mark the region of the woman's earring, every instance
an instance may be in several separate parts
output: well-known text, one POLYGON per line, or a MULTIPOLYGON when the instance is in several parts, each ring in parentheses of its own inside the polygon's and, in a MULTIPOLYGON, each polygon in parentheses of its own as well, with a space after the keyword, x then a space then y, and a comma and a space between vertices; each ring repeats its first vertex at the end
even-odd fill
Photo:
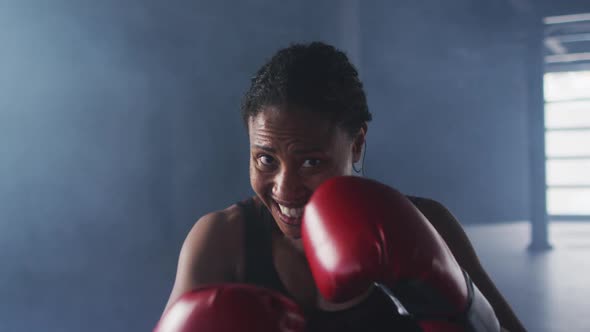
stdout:
POLYGON ((353 161, 352 165, 353 169, 356 173, 361 175, 364 176, 364 164, 367 147, 367 143, 366 141, 364 142, 363 155, 361 161, 361 165, 360 169, 357 169, 355 164, 353 161))
POLYGON ((362 164, 360 170, 356 168, 356 166, 354 162, 353 162, 352 166, 354 171, 357 173, 361 173, 363 169, 362 164))

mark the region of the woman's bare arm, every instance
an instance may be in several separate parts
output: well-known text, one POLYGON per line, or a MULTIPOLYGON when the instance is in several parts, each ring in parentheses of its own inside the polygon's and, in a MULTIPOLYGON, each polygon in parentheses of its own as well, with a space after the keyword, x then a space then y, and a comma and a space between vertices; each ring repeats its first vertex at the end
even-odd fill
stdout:
POLYGON ((433 200, 422 198, 411 198, 416 207, 422 212, 435 228, 447 244, 460 265, 468 274, 493 307, 502 327, 512 332, 522 332, 526 331, 524 327, 517 317, 508 303, 497 288, 481 264, 473 246, 457 219, 453 216, 451 212, 440 203, 433 200))
POLYGON ((231 282, 235 280, 236 269, 240 242, 238 224, 226 210, 208 214, 199 219, 188 234, 182 246, 179 257, 174 285, 164 311, 183 294, 201 285, 211 283, 231 282))

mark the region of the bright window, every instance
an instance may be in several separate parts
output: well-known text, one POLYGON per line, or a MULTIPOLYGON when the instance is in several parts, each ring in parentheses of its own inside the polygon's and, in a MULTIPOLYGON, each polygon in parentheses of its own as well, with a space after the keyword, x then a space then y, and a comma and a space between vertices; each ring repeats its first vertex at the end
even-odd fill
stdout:
POLYGON ((580 215, 590 215, 590 71, 578 71, 576 72, 554 72, 545 74, 544 83, 545 107, 546 145, 546 163, 547 207, 549 215, 569 216, 580 215))

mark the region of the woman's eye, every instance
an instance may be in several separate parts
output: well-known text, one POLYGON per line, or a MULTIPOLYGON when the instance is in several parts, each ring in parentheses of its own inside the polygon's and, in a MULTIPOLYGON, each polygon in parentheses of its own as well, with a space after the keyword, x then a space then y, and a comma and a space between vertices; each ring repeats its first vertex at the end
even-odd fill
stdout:
POLYGON ((269 166, 273 164, 274 160, 274 158, 270 156, 266 155, 263 155, 258 158, 261 164, 266 165, 264 166, 269 166))
POLYGON ((304 161, 303 166, 304 167, 316 167, 320 164, 320 160, 318 159, 308 159, 304 161))

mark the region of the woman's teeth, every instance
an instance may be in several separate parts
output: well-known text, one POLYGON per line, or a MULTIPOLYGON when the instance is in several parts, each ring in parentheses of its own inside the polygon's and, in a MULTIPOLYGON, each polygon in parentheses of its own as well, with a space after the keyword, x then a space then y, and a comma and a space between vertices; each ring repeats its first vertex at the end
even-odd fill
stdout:
POLYGON ((303 212, 303 208, 289 208, 277 203, 280 209, 281 213, 289 217, 294 218, 298 218, 302 216, 303 212))

